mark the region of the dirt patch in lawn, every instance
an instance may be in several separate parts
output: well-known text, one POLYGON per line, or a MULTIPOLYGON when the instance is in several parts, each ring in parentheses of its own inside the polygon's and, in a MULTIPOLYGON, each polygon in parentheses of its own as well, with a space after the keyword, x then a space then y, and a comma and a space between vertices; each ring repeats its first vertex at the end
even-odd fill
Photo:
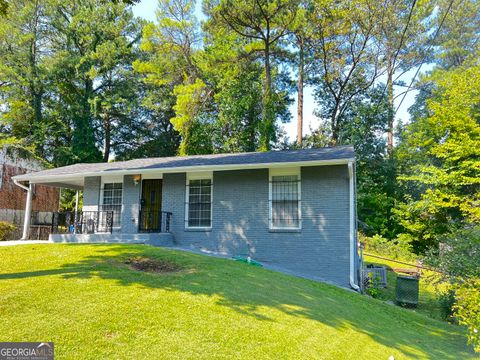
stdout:
POLYGON ((159 260, 146 257, 134 257, 132 258, 128 258, 124 263, 130 266, 129 267, 135 270, 154 273, 171 273, 179 271, 183 269, 178 265, 174 263, 167 261, 163 260, 159 260))

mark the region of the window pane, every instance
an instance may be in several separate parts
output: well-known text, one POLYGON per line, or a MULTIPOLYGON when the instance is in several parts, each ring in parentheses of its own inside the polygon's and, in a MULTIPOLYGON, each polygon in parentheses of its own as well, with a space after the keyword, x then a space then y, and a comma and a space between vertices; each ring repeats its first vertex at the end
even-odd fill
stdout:
POLYGON ((298 208, 298 201, 274 201, 272 204, 272 225, 275 227, 299 227, 298 208))
POLYGON ((202 179, 200 180, 190 180, 189 182, 188 211, 188 227, 211 227, 211 179, 202 179))
POLYGON ((294 175, 292 176, 273 176, 271 185, 272 189, 272 198, 271 202, 272 212, 272 219, 271 223, 273 227, 284 228, 297 228, 300 226, 299 209, 298 176, 294 175))
POLYGON ((190 187, 190 191, 189 192, 190 196, 200 195, 200 188, 196 187, 190 187))
MULTIPOLYGON (((120 224, 121 209, 122 199, 122 183, 104 183, 103 188, 102 207, 98 210, 105 211, 113 211, 113 226, 119 226, 120 224)), ((105 217, 105 214, 101 215, 105 217)))

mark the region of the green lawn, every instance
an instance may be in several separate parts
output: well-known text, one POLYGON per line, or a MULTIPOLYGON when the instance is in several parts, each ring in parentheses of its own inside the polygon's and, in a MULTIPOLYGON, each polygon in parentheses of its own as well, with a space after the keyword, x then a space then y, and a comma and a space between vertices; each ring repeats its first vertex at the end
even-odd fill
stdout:
POLYGON ((342 289, 227 260, 139 245, 23 245, 0 248, 0 341, 54 341, 57 358, 78 359, 206 358, 293 359, 307 358, 328 359, 387 359, 391 354, 397 359, 472 359, 476 357, 466 345, 461 328, 342 289), (175 262, 184 268, 181 272, 170 274, 153 274, 132 270, 123 262, 134 256, 143 256, 175 262))

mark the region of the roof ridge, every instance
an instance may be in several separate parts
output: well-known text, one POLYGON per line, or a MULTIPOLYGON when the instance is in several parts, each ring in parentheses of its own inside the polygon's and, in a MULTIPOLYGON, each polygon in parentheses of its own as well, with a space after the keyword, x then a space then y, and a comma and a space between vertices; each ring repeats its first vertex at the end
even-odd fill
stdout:
POLYGON ((241 152, 225 153, 197 154, 191 155, 182 155, 159 157, 150 157, 140 158, 125 160, 117 161, 119 162, 114 161, 111 163, 116 163, 146 160, 161 159, 179 159, 200 157, 223 156, 234 156, 254 154, 263 154, 285 152, 317 150, 336 149, 341 148, 352 148, 353 150, 353 145, 334 145, 336 146, 314 147, 310 148, 292 149, 285 149, 262 151, 241 152))

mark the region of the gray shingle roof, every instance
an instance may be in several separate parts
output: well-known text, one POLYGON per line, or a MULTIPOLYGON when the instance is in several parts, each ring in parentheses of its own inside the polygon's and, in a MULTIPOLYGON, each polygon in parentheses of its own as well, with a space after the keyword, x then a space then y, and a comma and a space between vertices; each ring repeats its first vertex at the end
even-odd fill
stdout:
POLYGON ((339 146, 314 149, 291 150, 226 154, 200 155, 177 157, 148 158, 114 162, 108 163, 81 163, 73 165, 35 172, 15 177, 16 180, 21 181, 44 177, 64 176, 71 175, 101 172, 102 174, 128 170, 164 169, 196 167, 203 166, 246 165, 277 163, 304 162, 332 160, 355 159, 354 151, 352 146, 339 146))

